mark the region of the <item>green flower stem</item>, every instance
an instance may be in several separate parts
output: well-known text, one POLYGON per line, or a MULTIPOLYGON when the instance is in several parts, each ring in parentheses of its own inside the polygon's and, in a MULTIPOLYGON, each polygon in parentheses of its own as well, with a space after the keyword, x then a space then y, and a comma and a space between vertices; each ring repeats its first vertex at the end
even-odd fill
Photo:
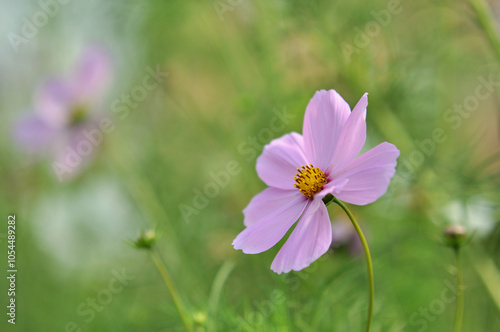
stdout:
POLYGON ((456 312, 454 330, 454 332, 460 332, 462 324, 464 307, 463 283, 461 264, 460 253, 460 247, 455 247, 456 273, 456 287, 458 294, 457 293, 456 312))
POLYGON ((216 316, 217 308, 219 301, 224 285, 235 266, 235 262, 231 260, 226 260, 222 265, 216 275, 213 282, 210 292, 208 303, 208 317, 207 332, 217 331, 216 325, 217 321, 216 316))
POLYGON ((348 208, 339 200, 335 197, 332 196, 331 200, 328 203, 332 201, 334 202, 342 208, 348 216, 352 223, 362 243, 365 254, 366 259, 368 276, 369 282, 369 301, 368 316, 366 328, 366 332, 370 331, 373 313, 374 297, 374 282, 373 267, 370 253, 368 245, 363 233, 357 222, 352 214, 348 208))
POLYGON ((499 61, 500 61, 500 35, 495 24, 493 16, 491 10, 485 0, 469 0, 469 3, 474 11, 477 17, 478 22, 484 31, 489 40, 492 47, 499 61))
POLYGON ((190 320, 188 315, 182 303, 178 294, 171 278, 162 260, 156 250, 152 249, 150 251, 152 259, 161 275, 170 293, 174 303, 182 319, 187 330, 191 332, 194 332, 192 321, 190 320))

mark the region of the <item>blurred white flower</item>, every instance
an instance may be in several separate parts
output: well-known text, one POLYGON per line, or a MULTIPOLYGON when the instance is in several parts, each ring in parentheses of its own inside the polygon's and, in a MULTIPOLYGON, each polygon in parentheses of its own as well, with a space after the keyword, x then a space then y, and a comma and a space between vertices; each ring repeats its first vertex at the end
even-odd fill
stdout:
POLYGON ((480 196, 476 196, 465 202, 454 200, 449 203, 440 211, 440 215, 434 218, 438 224, 442 224, 438 219, 445 220, 446 225, 455 224, 464 226, 470 234, 477 234, 477 236, 483 237, 489 234, 494 228, 497 221, 495 217, 495 204, 492 202, 480 196))
POLYGON ((93 267, 97 268, 110 260, 125 258, 128 254, 126 240, 134 237, 137 233, 137 217, 126 197, 114 182, 100 178, 92 181, 75 190, 43 195, 31 215, 31 225, 35 237, 40 247, 45 253, 51 255, 63 268, 86 270, 93 267))

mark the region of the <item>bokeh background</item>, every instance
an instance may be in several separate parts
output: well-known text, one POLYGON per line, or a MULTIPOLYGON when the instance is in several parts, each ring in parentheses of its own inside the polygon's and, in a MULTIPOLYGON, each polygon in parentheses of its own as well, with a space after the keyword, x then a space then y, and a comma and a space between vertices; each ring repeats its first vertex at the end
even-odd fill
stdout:
MULTIPOLYGON (((301 132, 304 109, 317 89, 336 89, 351 106, 369 91, 367 149, 387 140, 401 149, 397 173, 386 195, 370 206, 350 206, 367 235, 374 261, 376 296, 373 332, 452 331, 454 316, 454 254, 442 241, 443 228, 450 224, 464 224, 471 239, 462 251, 465 292, 464 331, 500 331, 500 195, 499 100, 500 76, 497 15, 498 3, 491 1, 480 16, 471 4, 483 1, 286 1, 282 0, 160 1, 1 1, 0 21, 0 120, 1 218, 0 293, 1 331, 185 331, 183 324, 168 292, 147 251, 131 246, 141 231, 154 228, 158 236, 157 247, 198 331, 363 331, 367 305, 367 277, 363 255, 339 245, 304 271, 278 276, 268 268, 280 245, 260 255, 246 255, 232 249, 231 242, 243 228, 242 210, 254 195, 265 187, 255 172, 255 159, 270 140, 291 131, 301 132), (49 77, 70 75, 88 45, 97 45, 109 51, 115 68, 113 84, 99 111, 113 120, 115 130, 105 136, 86 166, 72 179, 61 183, 53 173, 51 158, 29 155, 12 137, 18 119, 33 113, 33 92, 49 77), (7 324, 7 215, 17 215, 17 325, 7 324), (125 116, 113 111, 113 103, 143 84, 143 79, 156 68, 169 75, 125 116), (14 47, 11 33, 22 36, 22 27, 41 11, 51 14, 30 38, 14 47), (210 198, 199 196, 228 166, 232 173, 210 198), (288 114, 277 129, 271 129, 279 114, 288 114), (487 97, 476 98, 477 88, 487 97), (451 300, 443 301, 444 292, 451 300)), ((331 205, 330 216, 338 222, 347 222, 341 210, 331 205)))

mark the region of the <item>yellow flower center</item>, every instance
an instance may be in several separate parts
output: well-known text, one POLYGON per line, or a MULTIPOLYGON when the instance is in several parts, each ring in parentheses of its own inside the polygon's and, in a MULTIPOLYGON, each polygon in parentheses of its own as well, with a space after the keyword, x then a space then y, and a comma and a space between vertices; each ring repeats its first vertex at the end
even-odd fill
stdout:
POLYGON ((304 165, 297 169, 298 173, 296 173, 294 179, 296 183, 294 185, 302 194, 308 198, 312 198, 315 194, 322 190, 324 185, 328 182, 325 173, 321 169, 310 164, 311 165, 304 165))
POLYGON ((70 123, 72 125, 77 125, 83 122, 87 119, 88 115, 88 113, 87 108, 82 105, 77 105, 77 106, 73 108, 71 112, 70 123))

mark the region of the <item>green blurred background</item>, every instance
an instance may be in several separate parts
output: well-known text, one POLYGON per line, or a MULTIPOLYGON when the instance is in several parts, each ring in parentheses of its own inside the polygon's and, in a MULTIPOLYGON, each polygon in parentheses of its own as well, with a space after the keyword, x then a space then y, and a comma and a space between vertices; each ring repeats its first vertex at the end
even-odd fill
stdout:
MULTIPOLYGON (((500 201, 499 94, 500 68, 494 40, 499 28, 494 22, 488 31, 467 1, 248 1, 134 1, 66 1, 32 39, 15 51, 7 37, 11 31, 19 35, 24 22, 42 9, 40 2, 2 0, 1 20, 0 77, 1 180, 0 205, 4 222, 0 234, 2 275, 7 275, 7 215, 17 214, 17 325, 7 324, 8 285, 4 276, 0 279, 1 331, 185 331, 168 291, 147 252, 129 245, 144 229, 155 228, 159 236, 157 247, 199 331, 363 331, 368 300, 365 260, 344 250, 331 251, 305 270, 277 276, 269 267, 280 246, 258 255, 247 255, 232 249, 231 240, 244 228, 242 210, 254 195, 265 187, 255 172, 255 159, 270 140, 291 131, 301 132, 304 109, 317 89, 336 89, 352 107, 365 92, 369 92, 367 149, 387 140, 402 150, 397 173, 386 196, 365 207, 351 206, 368 236, 374 262, 376 293, 373 332, 453 331, 455 301, 445 302, 442 297, 454 282, 454 254, 442 241, 443 227, 455 223, 465 225, 473 240, 462 250, 465 290, 464 331, 500 331, 500 201), (59 183, 52 172, 50 160, 34 160, 11 141, 13 124, 33 107, 32 93, 45 77, 69 74, 85 46, 98 43, 111 51, 116 71, 113 87, 105 100, 107 115, 113 118, 116 129, 105 137, 91 163, 72 181, 59 183), (141 83, 149 71, 158 67, 169 76, 123 119, 112 112, 112 103, 141 83), (187 218, 183 211, 214 177, 229 167, 237 168, 227 185, 218 186, 218 192, 187 218), (453 112, 454 107, 471 101, 482 81, 492 81, 488 95, 461 113, 453 112), (291 117, 277 131, 269 129, 278 113, 286 112, 291 117), (93 307, 88 301, 97 297, 98 304, 93 307), (438 129, 441 139, 432 139, 438 129), (118 274, 123 280, 113 285, 118 274)), ((331 206, 330 217, 345 219, 341 210, 331 206)), ((490 19, 494 18, 495 3, 491 3, 490 19)))

